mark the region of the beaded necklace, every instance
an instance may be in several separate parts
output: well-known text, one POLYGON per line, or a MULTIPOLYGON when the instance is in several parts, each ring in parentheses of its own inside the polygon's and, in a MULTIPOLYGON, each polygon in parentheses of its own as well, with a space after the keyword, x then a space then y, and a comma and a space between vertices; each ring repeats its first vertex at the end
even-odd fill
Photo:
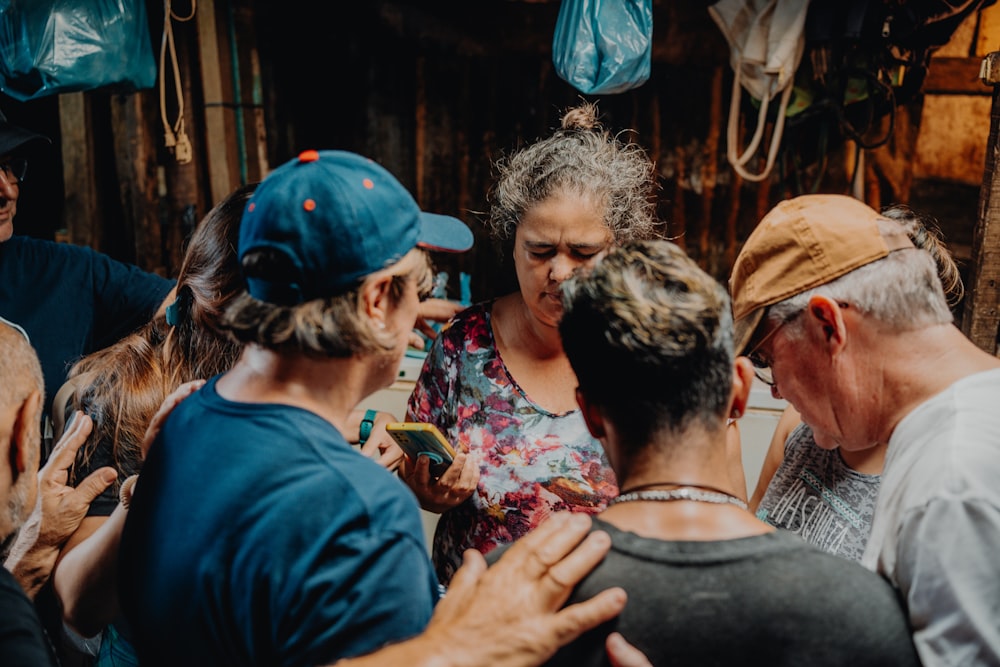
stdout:
POLYGON ((748 504, 739 498, 719 489, 707 486, 690 484, 680 484, 669 482, 661 482, 642 485, 623 492, 609 502, 609 506, 625 502, 648 501, 671 501, 682 500, 720 504, 731 504, 745 510, 748 504), (648 489, 653 486, 669 486, 677 487, 670 489, 648 489))

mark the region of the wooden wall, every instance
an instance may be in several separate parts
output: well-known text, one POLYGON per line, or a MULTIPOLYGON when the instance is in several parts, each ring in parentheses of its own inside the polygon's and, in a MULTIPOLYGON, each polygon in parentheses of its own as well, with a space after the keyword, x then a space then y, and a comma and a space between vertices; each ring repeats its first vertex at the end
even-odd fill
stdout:
MULTIPOLYGON (((426 209, 462 216, 477 232, 476 250, 460 258, 439 257, 453 277, 458 270, 473 274, 473 297, 482 298, 513 287, 505 251, 493 247, 479 224, 488 205, 492 161, 505 152, 548 134, 558 125, 561 112, 585 98, 597 102, 609 130, 633 130, 629 137, 645 146, 658 165, 661 184, 660 208, 668 233, 722 277, 727 271, 736 247, 735 224, 749 225, 755 208, 732 207, 734 186, 720 165, 720 133, 727 96, 728 48, 701 3, 657 3, 655 61, 650 81, 635 90, 616 95, 584 96, 557 76, 550 60, 558 2, 444 2, 377 2, 313 9, 307 21, 272 6, 258 6, 258 17, 270 27, 260 42, 262 59, 273 67, 274 99, 275 152, 286 156, 310 146, 347 148, 372 156, 400 177, 426 209), (299 45, 295 51, 281 47, 295 37, 299 45)), ((753 203, 754 193, 736 193, 753 203)))
MULTIPOLYGON (((164 145, 158 89, 129 94, 95 91, 23 104, 0 97, 2 108, 15 122, 47 133, 56 140, 53 163, 67 168, 35 172, 37 185, 25 189, 18 231, 85 243, 169 276, 175 273, 188 233, 221 193, 261 176, 305 148, 342 148, 372 156, 399 177, 425 209, 461 216, 477 233, 476 249, 462 256, 435 258, 451 274, 450 294, 457 297, 457 274, 470 273, 474 300, 501 293, 515 286, 505 250, 494 248, 481 227, 496 157, 553 131, 563 110, 583 99, 596 100, 610 130, 630 130, 629 138, 645 146, 655 161, 660 182, 659 208, 666 232, 719 280, 725 280, 739 244, 776 200, 807 191, 848 192, 856 161, 852 143, 831 136, 822 173, 815 161, 818 137, 814 125, 789 123, 785 136, 786 149, 772 180, 745 184, 725 162, 725 129, 732 78, 728 46, 706 11, 711 2, 654 0, 654 54, 650 80, 637 89, 617 95, 585 97, 555 74, 550 53, 559 0, 373 0, 351 3, 248 0, 200 0, 194 20, 171 22, 194 160, 182 165, 164 145), (64 197, 50 196, 49 186, 63 191, 64 197), (806 163, 796 171, 794 156, 806 163)), ((908 202, 937 216, 961 260, 969 258, 989 122, 979 111, 992 90, 971 78, 991 40, 990 22, 973 16, 964 45, 954 48, 928 78, 934 93, 900 109, 891 142, 864 155, 864 197, 874 206, 908 202), (962 127, 962 146, 982 147, 982 153, 921 153, 922 145, 955 146, 959 141, 927 139, 927 127, 962 127), (946 111, 925 113, 943 99, 946 111)), ((161 4, 148 3, 154 48, 164 30, 161 4)), ((165 100, 171 119, 178 106, 169 67, 165 100)), ((191 8, 174 5, 182 17, 191 8)))
MULTIPOLYGON (((785 132, 785 150, 772 178, 762 184, 744 183, 725 162, 725 131, 732 79, 728 46, 706 11, 710 2, 654 2, 654 57, 650 80, 635 90, 616 95, 584 96, 557 76, 551 63, 551 42, 560 3, 499 0, 475 2, 382 1, 310 8, 307 12, 293 12, 269 3, 258 4, 260 47, 266 79, 272 82, 268 114, 272 154, 286 159, 305 146, 346 148, 373 156, 401 178, 425 208, 463 217, 477 233, 476 250, 460 258, 438 258, 452 272, 465 271, 473 274, 473 294, 479 299, 513 287, 505 252, 492 247, 479 223, 488 207, 491 162, 504 152, 549 133, 558 123, 561 112, 583 98, 598 102, 608 128, 633 130, 631 138, 645 146, 657 164, 661 185, 659 207, 667 232, 711 273, 725 280, 738 247, 757 221, 778 199, 809 191, 848 192, 856 162, 854 145, 833 132, 826 150, 825 171, 817 166, 817 123, 790 121, 785 132)), ((988 44, 978 16, 972 16, 942 66, 931 69, 934 94, 898 109, 892 139, 882 148, 864 152, 864 196, 873 207, 908 202, 940 218, 946 239, 954 239, 957 257, 968 261, 990 118, 980 112, 991 91, 974 77, 981 58, 969 41, 988 44), (925 105, 936 109, 942 100, 953 105, 946 115, 933 110, 934 127, 946 126, 953 134, 937 143, 938 147, 979 146, 980 153, 936 151, 922 128, 925 105), (963 167, 961 172, 945 169, 946 160, 963 167), (915 164, 936 166, 915 172, 915 164)))

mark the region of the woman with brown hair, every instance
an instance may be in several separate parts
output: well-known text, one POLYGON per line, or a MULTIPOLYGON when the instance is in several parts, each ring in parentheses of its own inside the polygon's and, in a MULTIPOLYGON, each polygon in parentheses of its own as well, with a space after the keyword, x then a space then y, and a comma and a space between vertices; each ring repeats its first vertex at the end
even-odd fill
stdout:
POLYGON ((142 468, 141 442, 151 419, 169 393, 185 382, 212 377, 233 366, 241 346, 217 327, 221 311, 241 288, 242 282, 235 247, 238 240, 240 216, 256 184, 239 187, 206 215, 191 237, 178 277, 175 301, 146 325, 109 347, 82 358, 71 370, 69 378, 54 402, 57 423, 61 410, 89 415, 93 423, 92 433, 79 453, 72 477, 83 480, 92 470, 108 465, 118 470, 119 480, 93 502, 86 518, 64 546, 53 576, 56 594, 60 596, 66 623, 86 638, 102 633, 96 665, 137 664, 124 628, 118 623, 108 624, 117 612, 117 596, 111 591, 78 604, 75 587, 81 583, 78 566, 88 560, 87 548, 73 554, 109 517, 118 505, 121 486, 142 468), (105 608, 100 614, 90 604, 97 602, 105 608))

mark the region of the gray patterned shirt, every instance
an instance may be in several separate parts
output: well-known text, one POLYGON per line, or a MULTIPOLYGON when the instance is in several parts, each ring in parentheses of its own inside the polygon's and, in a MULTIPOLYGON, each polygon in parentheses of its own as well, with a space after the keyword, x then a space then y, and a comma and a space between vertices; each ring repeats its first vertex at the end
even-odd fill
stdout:
POLYGON ((855 561, 860 561, 870 533, 874 508, 882 476, 859 473, 845 464, 838 450, 825 450, 816 445, 811 428, 801 423, 789 436, 786 442, 784 459, 771 481, 757 511, 757 517, 773 526, 794 532, 807 541, 828 552, 855 561))

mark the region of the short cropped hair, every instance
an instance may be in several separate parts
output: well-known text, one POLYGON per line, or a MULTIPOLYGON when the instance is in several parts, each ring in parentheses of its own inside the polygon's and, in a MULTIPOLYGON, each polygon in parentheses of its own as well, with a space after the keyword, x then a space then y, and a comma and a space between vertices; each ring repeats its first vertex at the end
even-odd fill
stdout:
POLYGON ((564 311, 559 327, 566 353, 577 376, 580 389, 589 401, 603 409, 626 441, 646 444, 653 433, 664 430, 680 434, 696 422, 713 429, 726 412, 732 387, 734 351, 731 307, 727 289, 697 266, 677 245, 665 240, 632 241, 613 249, 588 272, 577 274, 562 284, 564 311))

